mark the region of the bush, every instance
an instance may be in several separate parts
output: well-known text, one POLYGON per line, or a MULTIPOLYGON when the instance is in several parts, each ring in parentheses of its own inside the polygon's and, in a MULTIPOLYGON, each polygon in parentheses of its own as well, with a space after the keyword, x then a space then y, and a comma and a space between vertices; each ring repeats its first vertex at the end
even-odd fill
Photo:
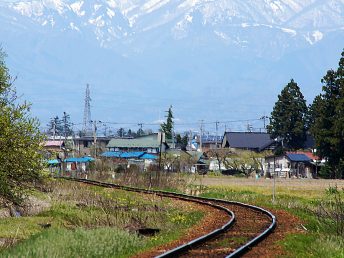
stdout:
POLYGON ((334 232, 336 235, 344 237, 344 190, 338 190, 337 186, 333 187, 329 187, 327 191, 327 199, 320 203, 317 211, 318 219, 319 217, 320 226, 327 230, 327 231, 334 232))

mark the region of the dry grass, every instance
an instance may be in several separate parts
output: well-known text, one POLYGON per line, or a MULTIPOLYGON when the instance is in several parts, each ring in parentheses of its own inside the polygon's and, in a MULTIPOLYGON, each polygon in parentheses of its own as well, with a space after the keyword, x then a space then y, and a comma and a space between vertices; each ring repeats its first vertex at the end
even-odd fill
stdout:
MULTIPOLYGON (((336 180, 314 179, 276 179, 275 183, 276 185, 276 190, 277 194, 285 194, 291 196, 307 198, 319 198, 323 196, 326 190, 330 187, 336 186, 340 189, 344 188, 344 180, 336 180)), ((230 188, 234 190, 243 191, 253 191, 262 194, 266 195, 270 195, 272 191, 273 184, 273 180, 269 179, 259 178, 261 179, 245 178, 238 178, 227 176, 212 177, 206 176, 199 176, 195 182, 196 185, 202 185, 212 187, 226 187, 230 188)))

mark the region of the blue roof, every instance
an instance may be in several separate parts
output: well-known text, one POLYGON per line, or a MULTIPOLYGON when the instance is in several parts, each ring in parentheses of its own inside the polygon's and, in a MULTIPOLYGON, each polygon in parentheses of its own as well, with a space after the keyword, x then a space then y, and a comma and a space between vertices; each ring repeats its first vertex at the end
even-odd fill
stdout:
POLYGON ((75 162, 80 163, 85 163, 90 162, 95 160, 94 158, 90 157, 82 157, 78 158, 72 157, 73 158, 68 158, 64 160, 64 162, 71 163, 75 162))
POLYGON ((139 158, 145 154, 145 152, 117 152, 109 151, 101 154, 102 157, 115 158, 126 158, 124 159, 133 158, 139 158))
POLYGON ((157 156, 152 154, 145 153, 145 154, 140 157, 140 159, 157 159, 157 156))
POLYGON ((53 160, 48 160, 48 164, 50 165, 57 164, 61 163, 56 159, 51 159, 53 160))
POLYGON ((145 152, 124 152, 121 154, 121 158, 139 158, 145 154, 145 152))
POLYGON ((308 162, 312 160, 307 156, 305 154, 289 153, 290 154, 286 154, 286 155, 290 161, 301 162, 308 162))

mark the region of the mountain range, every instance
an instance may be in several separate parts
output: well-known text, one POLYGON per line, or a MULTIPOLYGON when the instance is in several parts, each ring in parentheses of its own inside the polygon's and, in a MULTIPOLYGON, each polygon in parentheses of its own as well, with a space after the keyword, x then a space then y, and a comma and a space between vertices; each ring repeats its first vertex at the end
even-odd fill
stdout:
MULTIPOLYGON (((43 125, 52 117, 65 111, 71 115, 73 121, 82 121, 85 86, 87 82, 91 85, 92 115, 94 119, 116 123, 150 123, 163 118, 165 110, 171 105, 180 128, 197 127, 200 119, 210 122, 223 121, 221 125, 233 130, 243 130, 248 122, 255 127, 262 127, 262 122, 258 120, 244 122, 240 120, 257 119, 270 113, 279 92, 293 77, 297 81, 309 104, 321 90, 321 79, 328 69, 335 68, 344 47, 344 0, 133 0, 90 0, 86 1, 52 0, 31 0, 27 1, 8 0, 0 2, 0 42, 4 51, 8 54, 6 61, 13 75, 17 77, 15 84, 20 95, 33 103, 33 113, 41 119, 43 125)), ((214 130, 212 123, 207 130, 214 130)))

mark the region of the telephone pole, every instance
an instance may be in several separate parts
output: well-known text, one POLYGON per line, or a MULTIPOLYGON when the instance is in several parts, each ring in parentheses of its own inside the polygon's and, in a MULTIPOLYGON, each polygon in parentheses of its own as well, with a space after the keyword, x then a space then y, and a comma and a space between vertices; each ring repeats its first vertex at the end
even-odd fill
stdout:
POLYGON ((92 121, 91 119, 91 123, 93 123, 93 137, 94 151, 94 155, 96 159, 97 156, 97 123, 103 123, 100 121, 95 121, 97 120, 92 121))
POLYGON ((202 143, 203 129, 203 121, 205 120, 200 120, 200 150, 202 153, 202 143))
POLYGON ((219 122, 217 120, 215 123, 216 127, 216 131, 215 142, 215 147, 217 150, 218 146, 218 142, 217 144, 218 136, 218 126, 219 122))

